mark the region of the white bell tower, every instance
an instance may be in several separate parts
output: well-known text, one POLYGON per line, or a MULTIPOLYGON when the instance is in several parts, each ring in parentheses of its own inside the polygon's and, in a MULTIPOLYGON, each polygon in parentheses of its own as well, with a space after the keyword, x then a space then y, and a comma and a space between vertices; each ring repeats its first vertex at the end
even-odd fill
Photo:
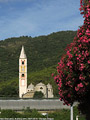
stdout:
POLYGON ((22 46, 22 47, 19 60, 19 98, 22 98, 23 96, 27 91, 27 58, 24 50, 24 46, 22 46))

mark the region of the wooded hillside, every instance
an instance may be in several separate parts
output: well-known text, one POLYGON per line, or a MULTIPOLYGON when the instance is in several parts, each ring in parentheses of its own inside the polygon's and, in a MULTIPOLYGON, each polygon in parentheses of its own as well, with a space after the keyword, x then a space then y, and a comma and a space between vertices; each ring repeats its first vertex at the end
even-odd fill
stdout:
POLYGON ((49 35, 45 36, 34 37, 34 38, 26 36, 22 36, 18 38, 9 38, 0 42, 0 96, 4 95, 7 96, 11 96, 15 95, 18 96, 18 83, 19 61, 19 57, 22 45, 24 45, 26 54, 27 55, 28 65, 28 84, 32 82, 34 85, 41 81, 46 84, 49 83, 51 83, 54 89, 54 93, 56 96, 57 92, 57 91, 55 83, 51 75, 54 72, 56 72, 56 67, 59 61, 61 56, 64 52, 66 46, 73 41, 74 36, 75 38, 76 32, 77 31, 60 31, 62 32, 53 33, 49 35))

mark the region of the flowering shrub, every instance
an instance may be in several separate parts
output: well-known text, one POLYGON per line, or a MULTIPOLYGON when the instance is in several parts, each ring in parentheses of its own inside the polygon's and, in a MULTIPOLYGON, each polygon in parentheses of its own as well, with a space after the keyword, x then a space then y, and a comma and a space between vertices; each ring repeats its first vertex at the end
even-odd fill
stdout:
POLYGON ((62 57, 59 63, 58 64, 57 69, 58 75, 54 77, 54 79, 56 82, 58 86, 60 98, 60 100, 63 100, 64 102, 64 104, 71 105, 69 104, 73 104, 74 101, 80 101, 80 99, 83 99, 88 90, 88 86, 90 85, 90 0, 80 0, 80 8, 81 14, 85 14, 83 15, 84 19, 85 17, 83 26, 80 27, 80 29, 78 29, 77 34, 73 41, 74 42, 67 46, 66 50, 66 54, 62 56, 62 57))

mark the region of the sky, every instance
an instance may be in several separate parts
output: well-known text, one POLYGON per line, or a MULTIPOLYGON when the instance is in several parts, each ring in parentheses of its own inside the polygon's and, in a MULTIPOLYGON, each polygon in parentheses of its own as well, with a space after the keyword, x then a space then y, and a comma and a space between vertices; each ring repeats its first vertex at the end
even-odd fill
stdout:
POLYGON ((80 0, 0 0, 0 40, 2 40, 13 37, 26 36, 36 37, 37 36, 46 35, 50 34, 54 32, 70 30, 77 30, 83 23, 83 17, 80 13, 79 9, 80 5, 80 0))

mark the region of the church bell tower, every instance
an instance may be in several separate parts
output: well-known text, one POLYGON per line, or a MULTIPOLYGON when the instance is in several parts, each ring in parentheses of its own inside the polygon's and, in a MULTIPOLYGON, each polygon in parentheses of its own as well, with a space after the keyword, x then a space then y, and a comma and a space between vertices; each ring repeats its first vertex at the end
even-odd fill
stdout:
POLYGON ((22 98, 23 96, 27 91, 27 58, 24 50, 24 46, 22 46, 22 47, 19 60, 19 98, 22 98))

